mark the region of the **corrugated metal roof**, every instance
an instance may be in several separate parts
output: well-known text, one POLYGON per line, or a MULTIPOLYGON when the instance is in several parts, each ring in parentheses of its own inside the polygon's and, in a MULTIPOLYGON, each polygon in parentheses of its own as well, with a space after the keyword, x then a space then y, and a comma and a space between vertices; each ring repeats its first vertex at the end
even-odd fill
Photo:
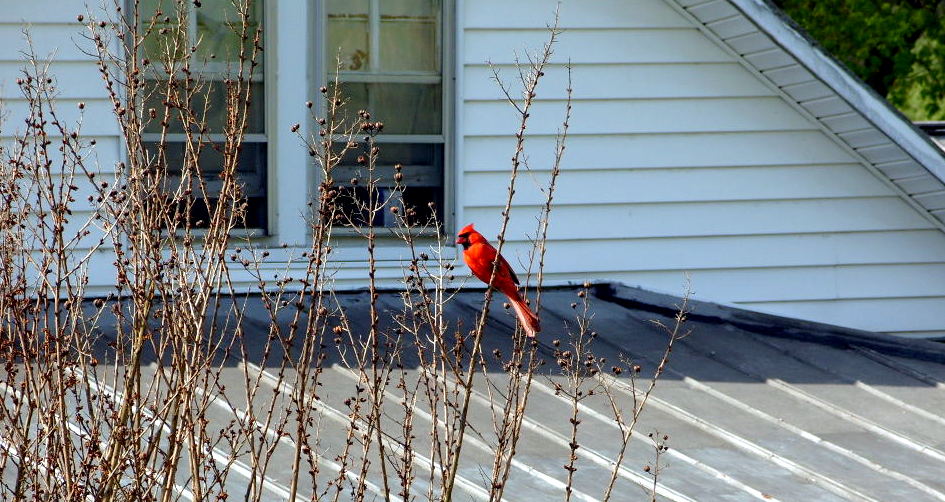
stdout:
MULTIPOLYGON (((654 441, 669 435, 658 479, 658 501, 804 500, 915 501, 945 500, 945 349, 938 343, 905 339, 745 311, 708 303, 693 302, 686 327, 692 334, 676 342, 667 367, 637 427, 618 477, 614 500, 645 500, 653 480, 643 467, 654 463, 654 441)), ((538 353, 547 363, 536 371, 521 438, 504 498, 510 501, 562 498, 570 438, 570 403, 555 391, 555 384, 566 385, 555 362, 553 340, 566 344, 575 318, 578 289, 547 289, 541 297, 543 331, 538 338, 538 353)), ((642 366, 641 376, 652 373, 666 348, 667 334, 652 321, 671 325, 679 298, 606 283, 590 288, 591 328, 598 333, 591 350, 611 363, 626 358, 642 366)), ((285 396, 294 378, 277 385, 277 374, 291 369, 252 363, 261 360, 270 321, 258 298, 251 298, 247 312, 248 364, 224 365, 215 396, 208 411, 209 431, 222 431, 252 406, 258 414, 278 389, 285 396), (254 404, 247 404, 245 375, 261 377, 262 387, 254 404)), ((618 451, 620 434, 607 399, 599 392, 581 401, 574 500, 599 501, 618 451)), ((321 475, 334 478, 339 468, 336 456, 345 443, 350 411, 345 401, 357 395, 358 378, 330 344, 316 399, 310 399, 318 417, 308 432, 318 435, 321 475)), ((471 399, 471 426, 458 475, 458 500, 487 500, 488 478, 494 456, 493 407, 500 389, 477 379, 471 399)), ((421 392, 413 405, 414 463, 417 473, 414 494, 423 501, 438 460, 430 457, 434 415, 421 392)), ((483 344, 490 375, 502 383, 505 374, 498 354, 511 354, 514 318, 495 300, 483 344)), ((402 437, 403 395, 396 382, 388 387, 385 445, 395 458, 404 454, 402 437)), ((483 300, 482 290, 460 292, 449 305, 445 318, 472 327, 483 300)), ((368 294, 363 292, 337 295, 356 333, 367 332, 368 294)), ((271 500, 286 499, 290 468, 271 469, 264 484, 271 500)), ((401 361, 406 388, 416 389, 423 372, 415 351, 404 351, 401 361)), ((272 466, 293 464, 293 433, 273 441, 272 466)), ((634 399, 628 373, 600 377, 625 404, 634 399)), ((250 475, 234 467, 226 481, 231 498, 245 493, 250 475)), ((398 292, 381 293, 379 303, 389 313, 402 311, 398 292)), ((381 478, 375 463, 370 470, 369 499, 378 497, 381 478)), ((144 368, 144 381, 159 377, 153 362, 144 368)), ((314 488, 303 481, 300 497, 311 498, 314 488)), ((236 467, 249 460, 236 456, 236 467)), ((221 451, 221 463, 230 455, 221 451)))

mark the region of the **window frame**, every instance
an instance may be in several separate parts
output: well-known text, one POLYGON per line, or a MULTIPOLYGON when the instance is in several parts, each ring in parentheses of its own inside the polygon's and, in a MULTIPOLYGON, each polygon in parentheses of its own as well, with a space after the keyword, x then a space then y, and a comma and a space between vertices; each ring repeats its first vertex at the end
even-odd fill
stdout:
MULTIPOLYGON (((387 143, 408 143, 407 139, 414 143, 424 143, 441 144, 443 148, 442 173, 443 204, 441 209, 443 234, 450 236, 454 228, 458 205, 456 198, 455 184, 458 177, 456 151, 457 138, 456 101, 456 81, 460 68, 456 56, 457 39, 459 35, 456 12, 458 0, 441 0, 441 16, 438 33, 440 40, 440 74, 438 81, 441 86, 441 133, 437 135, 428 134, 402 135, 382 133, 375 138, 381 149, 387 143)), ((330 73, 334 66, 327 56, 327 9, 326 0, 317 0, 311 12, 313 32, 310 44, 312 54, 309 59, 315 78, 310 79, 310 96, 320 96, 319 87, 330 85, 330 73)), ((435 83, 433 77, 409 72, 390 72, 400 74, 395 81, 381 79, 368 74, 350 73, 356 77, 347 81, 362 83, 376 81, 402 83, 435 83)), ((320 176, 313 168, 308 185, 308 200, 314 200, 320 176)), ((358 229, 338 227, 333 231, 342 236, 356 234, 358 229)), ((320 117, 326 112, 324 100, 318 100, 316 111, 320 117)), ((371 10, 378 11, 381 0, 369 0, 371 10)), ((376 33, 370 35, 372 48, 378 44, 376 33)), ((309 119, 311 130, 318 131, 317 126, 309 119)), ((385 227, 374 227, 381 230, 385 227)))
MULTIPOLYGON (((253 96, 253 99, 262 99, 264 133, 244 133, 243 141, 249 143, 261 143, 266 145, 266 166, 263 165, 266 221, 265 227, 236 227, 231 232, 232 236, 264 241, 274 236, 278 227, 274 185, 275 173, 273 158, 274 142, 274 116, 279 114, 274 108, 273 92, 270 83, 276 69, 274 58, 268 56, 266 52, 269 41, 268 32, 272 24, 273 7, 278 5, 278 0, 253 0, 262 3, 260 24, 263 33, 262 74, 254 73, 246 82, 251 83, 263 82, 263 96, 253 96)), ((192 69, 191 73, 200 76, 208 81, 219 82, 228 75, 233 63, 215 61, 200 64, 200 68, 192 69)), ((191 2, 184 2, 188 15, 187 29, 188 43, 192 45, 197 40, 197 17, 194 13, 198 7, 191 2)), ((180 142, 186 140, 186 133, 142 133, 141 142, 146 143, 161 140, 162 135, 167 142, 180 142)), ((133 10, 128 4, 133 4, 135 0, 126 0, 125 11, 129 23, 137 22, 130 17, 133 10)), ((159 74, 162 80, 166 75, 152 67, 144 71, 144 80, 148 80, 148 74, 159 74)), ((212 133, 205 135, 209 141, 217 141, 225 137, 223 133, 212 133)), ((198 236, 203 230, 196 227, 193 231, 198 236)))
MULTIPOLYGON (((277 252, 283 243, 290 249, 307 249, 312 235, 309 203, 316 196, 319 174, 297 134, 289 131, 292 124, 302 124, 298 133, 307 138, 319 130, 304 104, 307 100, 323 107, 318 89, 327 83, 326 51, 327 1, 299 2, 284 0, 255 0, 264 2, 262 25, 265 34, 263 70, 264 96, 253 99, 264 99, 264 119, 267 148, 266 169, 267 227, 264 231, 235 229, 234 236, 246 237, 277 252)), ((445 235, 451 234, 462 211, 459 189, 462 179, 458 169, 462 146, 459 141, 461 118, 457 112, 462 107, 461 84, 462 63, 457 56, 457 50, 462 47, 460 23, 463 0, 442 0, 441 39, 443 186, 442 226, 445 235)), ((355 235, 355 229, 337 228, 339 237, 355 235)), ((381 134, 378 141, 384 143, 386 134, 381 134)))

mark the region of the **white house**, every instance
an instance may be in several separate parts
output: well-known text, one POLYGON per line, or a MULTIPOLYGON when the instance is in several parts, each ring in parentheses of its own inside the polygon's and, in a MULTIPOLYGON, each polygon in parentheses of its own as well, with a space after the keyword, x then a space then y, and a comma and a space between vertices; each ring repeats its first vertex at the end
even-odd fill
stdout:
MULTIPOLYGON (((532 178, 546 178, 555 135, 563 114, 568 60, 573 66, 574 107, 570 135, 550 230, 546 272, 548 283, 594 280, 615 281, 680 294, 688 271, 697 297, 783 315, 914 337, 945 337, 945 156, 927 137, 792 26, 766 0, 564 0, 559 13, 563 33, 539 95, 529 131, 530 174, 520 179, 505 254, 513 264, 526 255, 542 196, 532 178)), ((388 150, 415 160, 417 195, 436 198, 451 231, 471 221, 490 238, 497 233, 517 120, 491 78, 489 60, 510 76, 516 51, 541 47, 557 2, 551 0, 301 1, 267 0, 259 13, 266 32, 266 60, 258 85, 265 98, 247 140, 254 159, 246 173, 262 246, 301 245, 306 241, 305 211, 314 183, 310 159, 289 127, 297 122, 312 131, 304 103, 317 94, 336 46, 343 46, 344 78, 386 125, 388 150)), ((86 103, 84 132, 97 138, 96 155, 104 170, 121 159, 119 135, 94 63, 80 48, 84 26, 75 19, 85 8, 67 0, 35 0, 8 4, 0 16, 0 78, 10 134, 25 103, 14 94, 26 24, 39 55, 53 55, 52 71, 61 86, 60 109, 75 116, 78 102, 86 103)), ((357 250, 338 251, 349 263, 336 275, 340 286, 364 285, 363 258, 357 250)), ((382 249, 384 279, 400 279, 397 246, 382 249)), ((111 286, 110 251, 96 258, 104 271, 91 275, 100 289, 111 286)), ((204 23, 195 23, 194 39, 214 28, 213 2, 203 2, 204 23)))

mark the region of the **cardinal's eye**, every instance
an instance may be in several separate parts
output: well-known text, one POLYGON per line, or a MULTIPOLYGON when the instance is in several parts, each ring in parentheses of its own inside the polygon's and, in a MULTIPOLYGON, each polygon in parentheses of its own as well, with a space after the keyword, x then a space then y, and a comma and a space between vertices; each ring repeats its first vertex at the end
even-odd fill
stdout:
POLYGON ((468 238, 470 234, 468 233, 462 233, 464 234, 459 234, 459 236, 457 237, 464 239, 468 238))

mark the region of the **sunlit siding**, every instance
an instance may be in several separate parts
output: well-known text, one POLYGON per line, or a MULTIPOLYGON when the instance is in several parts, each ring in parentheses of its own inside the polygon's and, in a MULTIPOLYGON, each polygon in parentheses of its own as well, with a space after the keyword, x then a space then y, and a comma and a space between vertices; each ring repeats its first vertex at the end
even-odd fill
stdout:
MULTIPOLYGON (((530 171, 519 179, 508 237, 513 241, 507 255, 514 264, 526 261, 544 193, 538 189, 548 178, 556 132, 563 118, 567 80, 563 62, 573 64, 574 107, 568 146, 557 190, 546 263, 548 281, 614 280, 679 294, 689 272, 697 296, 796 317, 915 336, 945 334, 945 319, 935 313, 945 311, 945 234, 864 165, 861 158, 767 85, 733 55, 704 34, 688 18, 662 0, 618 0, 594 3, 564 2, 560 15, 563 31, 532 114, 527 147, 530 171)), ((463 44, 461 223, 474 222, 490 238, 498 232, 517 120, 494 81, 487 61, 497 64, 501 77, 515 81, 514 56, 538 47, 548 36, 544 25, 552 19, 555 1, 465 2, 463 44)), ((817 88, 809 83, 790 90, 816 98, 817 88)), ((730 36, 743 35, 745 26, 715 27, 730 36)), ((778 69, 777 54, 755 54, 756 58, 770 57, 771 72, 778 69)))
MULTIPOLYGON (((0 140, 5 148, 12 146, 13 139, 22 133, 30 108, 15 81, 24 76, 23 69, 30 65, 28 54, 34 54, 36 62, 41 67, 48 64, 48 76, 52 78, 57 94, 53 104, 59 118, 69 130, 78 130, 86 144, 94 140, 95 145, 83 150, 86 167, 100 174, 99 181, 114 172, 121 155, 119 127, 111 111, 111 105, 95 59, 88 54, 94 47, 86 37, 88 29, 76 19, 81 13, 87 20, 90 14, 101 18, 103 13, 94 1, 88 5, 58 0, 33 0, 26 2, 8 2, 0 15, 0 99, 3 113, 0 125, 0 140), (79 103, 84 104, 84 110, 79 110, 79 103)), ((114 285, 115 274, 109 264, 115 259, 108 240, 99 247, 100 232, 94 231, 76 248, 76 256, 84 256, 92 246, 100 249, 91 255, 89 273, 91 289, 103 289, 114 285)), ((77 176, 73 183, 79 187, 73 213, 66 228, 66 237, 89 222, 92 215, 91 206, 86 199, 93 191, 86 176, 77 176)), ((56 169, 57 145, 59 138, 53 134, 51 151, 56 169)), ((33 248, 41 247, 34 242, 33 248)))

